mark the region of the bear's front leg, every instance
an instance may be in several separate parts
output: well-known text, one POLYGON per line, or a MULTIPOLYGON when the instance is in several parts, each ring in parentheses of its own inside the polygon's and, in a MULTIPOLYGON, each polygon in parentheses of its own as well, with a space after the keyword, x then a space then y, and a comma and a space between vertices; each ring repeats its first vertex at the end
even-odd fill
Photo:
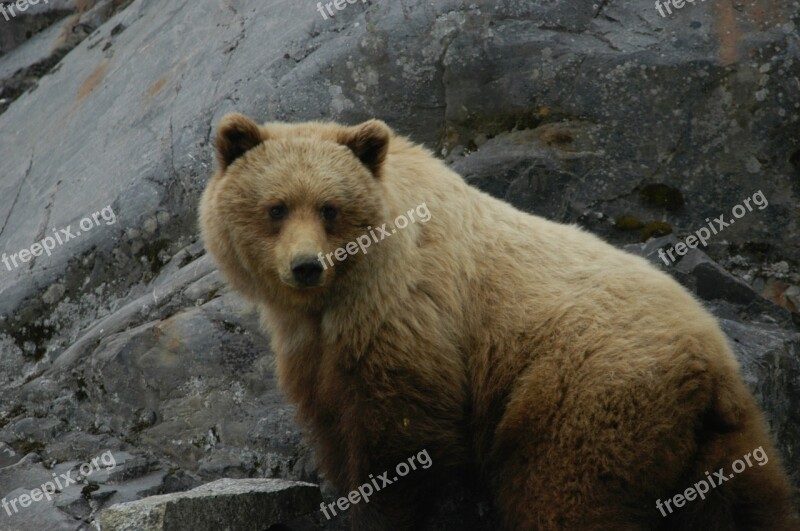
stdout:
MULTIPOLYGON (((441 394, 441 382, 423 378, 413 372, 390 367, 392 375, 370 373, 366 376, 360 371, 341 371, 334 380, 336 387, 323 390, 348 399, 329 403, 329 412, 317 420, 327 417, 328 422, 317 423, 318 456, 326 476, 337 488, 337 508, 346 507, 353 519, 354 530, 391 530, 418 529, 428 512, 441 478, 447 477, 468 462, 468 446, 466 442, 466 417, 461 393, 441 394)), ((375 365, 367 364, 360 369, 374 369, 375 365)))
POLYGON ((347 496, 351 500, 357 500, 359 502, 351 505, 352 529, 370 531, 409 531, 419 529, 429 511, 434 488, 432 483, 413 476, 405 477, 391 476, 392 472, 387 472, 369 478, 369 482, 361 485, 355 491, 359 496, 352 496, 352 492, 347 496), (368 498, 357 499, 363 491, 367 491, 371 487, 374 493, 368 498))

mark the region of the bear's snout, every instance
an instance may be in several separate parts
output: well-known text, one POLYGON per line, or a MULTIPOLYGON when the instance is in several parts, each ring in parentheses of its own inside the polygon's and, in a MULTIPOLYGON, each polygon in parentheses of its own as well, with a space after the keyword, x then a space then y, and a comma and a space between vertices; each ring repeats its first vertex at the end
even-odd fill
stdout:
POLYGON ((291 265, 292 275, 297 284, 303 287, 310 287, 319 285, 323 270, 323 266, 315 256, 302 256, 293 259, 291 265))

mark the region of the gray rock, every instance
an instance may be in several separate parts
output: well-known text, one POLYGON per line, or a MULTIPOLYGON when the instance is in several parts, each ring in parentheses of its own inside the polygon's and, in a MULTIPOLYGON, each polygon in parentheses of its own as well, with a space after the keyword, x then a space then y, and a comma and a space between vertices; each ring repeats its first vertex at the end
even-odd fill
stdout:
POLYGON ((94 485, 72 485, 63 490, 58 496, 55 505, 59 510, 77 519, 82 520, 89 518, 102 502, 107 500, 117 492, 114 488, 105 486, 101 487, 94 485))
POLYGON ((35 501, 30 497, 33 490, 37 489, 41 490, 42 485, 53 479, 52 472, 44 468, 39 457, 34 454, 29 454, 17 463, 0 469, 0 498, 8 504, 0 509, 0 531, 18 531, 46 529, 56 531, 71 531, 75 529, 74 519, 54 509, 56 499, 52 496, 44 497, 40 494, 40 499, 35 501))
POLYGON ((93 31, 131 1, 129 0, 89 0, 81 2, 66 0, 38 0, 37 5, 33 5, 22 14, 12 18, 7 5, 5 15, 0 14, 0 55, 9 50, 0 63, 0 113, 4 112, 12 102, 25 92, 36 87, 39 79, 56 68, 59 61, 93 31), (6 15, 11 20, 4 21, 6 15))
POLYGON ((12 465, 0 469, 0 493, 11 492, 17 489, 32 489, 41 485, 52 478, 50 473, 44 467, 39 456, 35 454, 28 454, 12 465))
POLYGON ((221 479, 184 493, 155 496, 134 502, 112 506, 103 512, 100 519, 102 528, 111 531, 241 531, 260 530, 316 510, 321 500, 318 488, 312 484, 272 479, 221 479))
POLYGON ((4 468, 15 464, 19 462, 24 456, 14 451, 11 447, 4 443, 0 443, 0 468, 4 468))
POLYGON ((800 333, 788 332, 774 325, 757 325, 720 318, 721 325, 741 363, 745 380, 766 412, 770 426, 778 441, 778 447, 786 467, 796 484, 800 484, 800 454, 797 450, 796 442, 800 436, 800 396, 796 392, 800 377, 800 333))
POLYGON ((27 6, 23 10, 19 10, 15 2, 3 2, 4 11, 0 15, 0 56, 9 53, 23 43, 28 42, 31 37, 64 17, 77 11, 74 3, 70 0, 36 0, 34 6, 26 2, 27 6))

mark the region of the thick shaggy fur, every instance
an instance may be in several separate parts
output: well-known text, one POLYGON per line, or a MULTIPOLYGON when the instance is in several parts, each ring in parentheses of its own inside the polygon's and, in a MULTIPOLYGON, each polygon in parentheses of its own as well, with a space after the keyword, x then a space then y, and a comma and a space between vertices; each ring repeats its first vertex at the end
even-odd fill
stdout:
POLYGON ((790 505, 790 490, 761 414, 739 375, 739 368, 714 319, 680 285, 642 259, 629 255, 578 229, 523 213, 469 186, 432 155, 375 121, 352 127, 320 123, 257 125, 240 115, 228 115, 218 127, 218 168, 201 201, 201 227, 207 246, 234 287, 259 304, 276 353, 280 384, 314 434, 321 469, 343 495, 424 448, 432 455, 433 467, 409 474, 369 502, 352 506, 357 529, 415 530, 436 480, 472 464, 488 486, 507 530, 800 530, 790 505), (303 289, 292 280, 291 263, 298 257, 326 254, 424 202, 433 216, 427 223, 416 223, 325 271, 318 286, 303 289), (664 518, 656 507, 656 500, 668 500, 720 468, 731 474, 731 463, 762 446, 770 462, 750 468, 664 518), (275 204, 286 205, 289 215, 276 222, 268 213, 275 204), (326 205, 339 209, 335 221, 323 219, 319 209, 326 205))

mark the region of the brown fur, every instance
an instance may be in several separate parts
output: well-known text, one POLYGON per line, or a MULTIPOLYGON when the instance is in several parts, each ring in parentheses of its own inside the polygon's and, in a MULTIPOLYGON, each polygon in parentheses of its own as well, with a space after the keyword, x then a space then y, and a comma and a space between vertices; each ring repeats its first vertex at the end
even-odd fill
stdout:
POLYGON ((581 230, 528 215, 469 186, 424 149, 392 133, 382 122, 372 121, 353 128, 323 123, 256 125, 242 115, 228 115, 218 129, 219 170, 211 180, 201 203, 201 227, 207 246, 234 287, 259 304, 276 353, 280 383, 315 436, 321 468, 343 495, 421 449, 428 449, 434 466, 397 481, 368 504, 353 505, 357 529, 414 529, 436 480, 472 463, 479 469, 509 530, 798 530, 789 501, 790 489, 760 413, 739 375, 739 368, 714 319, 681 286, 643 260, 616 249, 581 230), (433 215, 429 222, 416 224, 326 270, 318 287, 299 288, 290 277, 294 258, 326 254, 424 201, 433 215), (664 519, 654 504, 678 494, 721 466, 729 473, 732 462, 761 446, 770 458, 765 467, 754 466, 664 519), (289 206, 287 218, 273 222, 266 212, 277 202, 289 206), (324 205, 335 205, 340 214, 331 224, 318 214, 324 205))

